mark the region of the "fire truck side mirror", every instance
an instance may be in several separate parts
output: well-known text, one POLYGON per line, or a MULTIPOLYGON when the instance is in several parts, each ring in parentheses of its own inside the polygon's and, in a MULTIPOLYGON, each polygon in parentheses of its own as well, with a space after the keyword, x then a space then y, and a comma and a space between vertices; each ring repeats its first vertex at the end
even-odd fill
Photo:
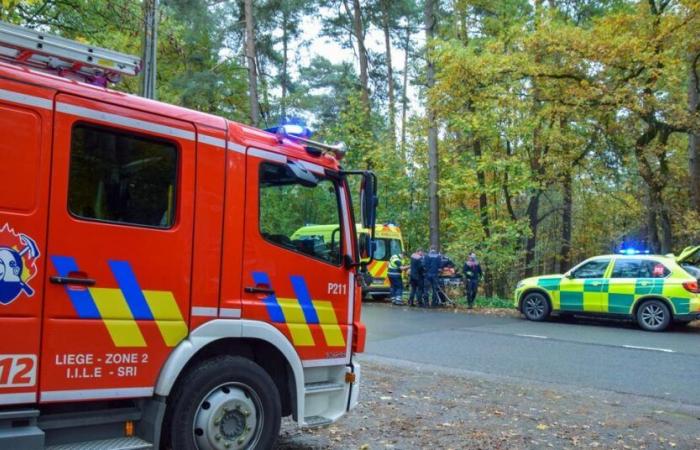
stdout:
MULTIPOLYGON (((370 231, 373 236, 374 232, 373 232, 376 219, 377 194, 376 177, 374 173, 368 171, 363 173, 361 189, 361 216, 362 226, 370 231)), ((371 245, 367 246, 369 252, 371 252, 371 245)))

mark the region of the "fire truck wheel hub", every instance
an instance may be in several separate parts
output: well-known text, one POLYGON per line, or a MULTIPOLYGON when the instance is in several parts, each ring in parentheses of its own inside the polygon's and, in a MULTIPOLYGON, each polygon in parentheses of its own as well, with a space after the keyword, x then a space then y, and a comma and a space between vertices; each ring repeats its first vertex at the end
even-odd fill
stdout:
POLYGON ((238 450, 254 448, 259 440, 262 431, 263 417, 261 403, 259 397, 249 386, 239 383, 229 383, 218 386, 208 393, 200 404, 195 415, 193 431, 197 447, 201 450, 238 450))

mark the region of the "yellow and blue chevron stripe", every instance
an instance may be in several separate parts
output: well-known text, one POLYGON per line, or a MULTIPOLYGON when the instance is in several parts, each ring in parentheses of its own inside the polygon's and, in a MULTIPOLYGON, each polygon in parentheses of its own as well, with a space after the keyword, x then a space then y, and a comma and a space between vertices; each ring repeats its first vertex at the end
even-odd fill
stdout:
MULTIPOLYGON (((104 323, 115 347, 147 347, 146 342, 137 321, 155 321, 164 342, 168 347, 175 347, 187 334, 188 330, 172 291, 142 290, 129 263, 125 261, 108 261, 110 269, 116 280, 119 288, 103 288, 91 287, 87 289, 77 289, 66 286, 66 291, 79 318, 86 319, 100 320, 104 323)), ((72 272, 79 271, 74 257, 54 255, 50 258, 60 277, 67 277, 72 272)))
MULTIPOLYGON (((345 347, 346 342, 337 318, 332 302, 324 300, 313 300, 303 277, 294 275, 290 279, 296 298, 279 298, 274 294, 267 295, 263 300, 272 323, 283 323, 287 325, 294 345, 301 347, 308 347, 316 345, 311 329, 312 326, 319 326, 322 332, 327 346, 332 347, 345 347)), ((253 272, 253 281, 258 285, 272 286, 269 277, 266 272, 253 272)))

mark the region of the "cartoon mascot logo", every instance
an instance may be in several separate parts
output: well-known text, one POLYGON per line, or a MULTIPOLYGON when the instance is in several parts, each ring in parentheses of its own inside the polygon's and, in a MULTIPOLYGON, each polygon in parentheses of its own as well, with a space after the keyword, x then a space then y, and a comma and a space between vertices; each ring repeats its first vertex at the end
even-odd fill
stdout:
POLYGON ((31 297, 35 292, 28 283, 37 273, 38 269, 36 263, 40 255, 39 250, 34 240, 25 234, 17 233, 6 223, 0 230, 0 304, 4 305, 11 304, 22 292, 31 297))

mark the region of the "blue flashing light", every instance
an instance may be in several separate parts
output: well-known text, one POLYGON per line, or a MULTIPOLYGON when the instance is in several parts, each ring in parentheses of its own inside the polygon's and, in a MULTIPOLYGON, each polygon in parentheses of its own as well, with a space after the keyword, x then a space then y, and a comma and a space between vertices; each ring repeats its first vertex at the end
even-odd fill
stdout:
POLYGON ((306 125, 306 124, 302 119, 290 118, 286 122, 274 127, 266 129, 265 131, 275 134, 286 136, 305 138, 307 139, 312 137, 313 133, 306 125))
POLYGON ((618 252, 621 254, 626 255, 635 255, 640 253, 640 251, 636 249, 632 248, 628 248, 626 249, 622 249, 618 252))

